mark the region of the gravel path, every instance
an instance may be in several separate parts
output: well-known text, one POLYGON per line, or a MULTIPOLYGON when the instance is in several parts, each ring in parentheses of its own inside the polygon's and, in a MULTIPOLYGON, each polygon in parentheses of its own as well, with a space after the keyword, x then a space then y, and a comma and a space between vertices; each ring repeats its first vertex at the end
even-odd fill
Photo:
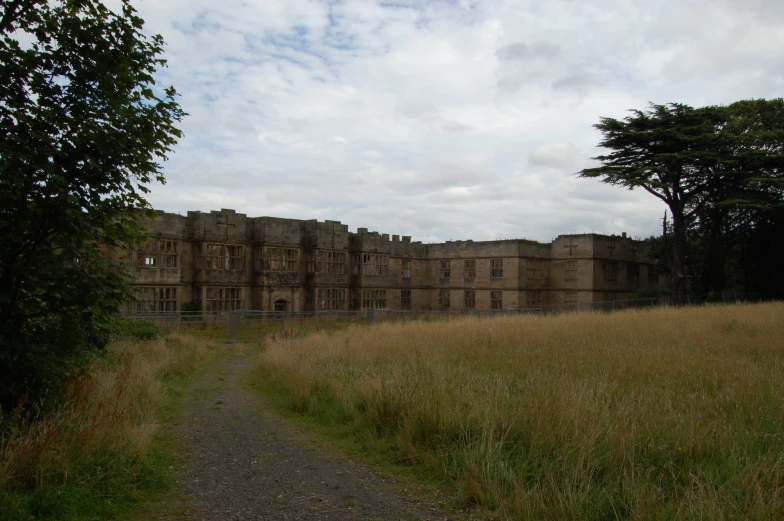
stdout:
POLYGON ((247 386, 246 379, 253 355, 247 354, 240 357, 227 358, 194 386, 178 430, 188 443, 186 481, 192 501, 186 518, 204 520, 373 520, 386 521, 409 520, 447 520, 452 517, 396 492, 392 485, 322 441, 316 439, 275 413, 264 397, 247 386))

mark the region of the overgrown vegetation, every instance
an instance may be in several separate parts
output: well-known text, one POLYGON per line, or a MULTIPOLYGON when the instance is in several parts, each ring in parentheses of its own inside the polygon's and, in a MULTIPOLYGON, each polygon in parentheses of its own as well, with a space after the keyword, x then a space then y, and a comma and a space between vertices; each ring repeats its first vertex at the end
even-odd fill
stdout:
POLYGON ((108 261, 106 250, 138 245, 140 231, 133 212, 149 208, 143 196, 151 183, 164 181, 160 163, 166 159, 181 132, 174 126, 183 116, 173 89, 154 86, 153 75, 164 65, 162 37, 142 34, 143 23, 127 0, 116 1, 114 12, 97 0, 0 0, 0 237, 4 238, 0 254, 0 409, 7 415, 15 408, 40 409, 56 403, 63 381, 83 372, 93 355, 104 349, 109 338, 111 322, 119 304, 130 297, 125 263, 108 261))
POLYGON ((611 314, 581 314, 464 319, 441 323, 382 324, 271 341, 254 368, 255 379, 270 392, 278 393, 290 409, 346 434, 387 461, 404 462, 460 489, 459 502, 491 510, 502 519, 562 519, 585 520, 622 519, 784 519, 784 438, 780 429, 784 421, 784 303, 674 309, 632 310, 611 314))
POLYGON ((155 323, 145 320, 135 320, 117 316, 111 323, 109 330, 112 338, 116 340, 122 339, 145 340, 151 340, 161 335, 161 330, 155 323))
POLYGON ((125 511, 150 493, 159 493, 168 483, 172 452, 165 449, 158 424, 174 399, 173 393, 186 376, 211 355, 213 342, 191 336, 175 334, 144 341, 135 340, 130 334, 110 344, 106 355, 94 361, 89 374, 69 381, 61 406, 40 417, 31 419, 20 409, 2 418, 4 429, 0 441, 0 520, 54 519, 63 520, 107 519, 125 511))

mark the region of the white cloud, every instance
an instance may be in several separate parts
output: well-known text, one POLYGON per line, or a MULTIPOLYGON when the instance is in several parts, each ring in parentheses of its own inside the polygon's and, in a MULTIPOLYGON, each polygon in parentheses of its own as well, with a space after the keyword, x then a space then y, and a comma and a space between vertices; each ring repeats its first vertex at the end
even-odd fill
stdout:
POLYGON ((552 168, 558 171, 569 172, 577 172, 583 168, 587 161, 581 157, 573 144, 564 142, 546 142, 538 145, 529 155, 529 164, 532 166, 543 166, 552 168))
POLYGON ((628 109, 673 101, 697 105, 779 95, 784 87, 783 4, 775 1, 640 0, 439 2, 415 2, 411 7, 373 2, 147 0, 136 5, 150 32, 164 35, 169 66, 159 74, 159 84, 174 84, 189 115, 183 125, 185 135, 165 168, 168 184, 154 187, 150 200, 156 208, 175 211, 233 208, 245 214, 341 220, 351 226, 414 236, 415 240, 526 238, 548 240, 560 233, 589 231, 647 236, 658 231, 664 207, 645 192, 631 192, 572 176, 598 154, 599 133, 592 127, 602 116, 623 117, 628 109))

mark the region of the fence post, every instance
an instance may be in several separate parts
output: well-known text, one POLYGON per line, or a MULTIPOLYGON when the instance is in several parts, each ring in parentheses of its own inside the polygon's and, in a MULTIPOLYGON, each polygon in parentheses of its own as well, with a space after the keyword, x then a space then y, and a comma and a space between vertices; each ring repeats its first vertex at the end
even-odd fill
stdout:
POLYGON ((227 340, 229 343, 233 343, 237 335, 236 329, 235 318, 235 310, 230 310, 228 317, 228 336, 227 340))

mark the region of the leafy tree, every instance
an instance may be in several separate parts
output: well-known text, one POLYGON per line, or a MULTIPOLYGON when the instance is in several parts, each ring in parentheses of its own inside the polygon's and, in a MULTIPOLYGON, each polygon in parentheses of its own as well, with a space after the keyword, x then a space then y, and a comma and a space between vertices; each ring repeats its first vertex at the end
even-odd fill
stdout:
POLYGON ((719 292, 729 286, 748 286, 749 276, 738 262, 745 244, 755 229, 781 214, 782 207, 784 154, 784 100, 743 100, 726 107, 726 119, 720 130, 723 147, 718 182, 706 184, 706 189, 700 196, 693 233, 696 245, 702 258, 694 271, 700 274, 694 278, 694 288, 699 293, 719 292))
POLYGON ((0 0, 0 230, 0 407, 35 406, 53 395, 64 378, 79 370, 86 354, 102 350, 107 341, 109 323, 120 302, 128 296, 124 264, 108 262, 105 250, 135 243, 139 235, 131 210, 149 208, 143 197, 152 181, 164 182, 160 166, 181 133, 174 125, 183 117, 173 88, 156 89, 152 75, 163 66, 161 37, 142 35, 143 22, 127 0, 114 13, 97 0, 0 0))
MULTIPOLYGON (((585 169, 577 174, 582 177, 600 178, 603 182, 632 189, 642 188, 666 203, 672 215, 671 268, 670 276, 674 301, 683 303, 687 288, 688 231, 696 228, 701 231, 701 250, 707 259, 714 261, 727 252, 727 245, 722 243, 730 229, 738 229, 749 215, 748 208, 762 211, 781 204, 782 154, 781 116, 784 112, 781 99, 744 101, 727 106, 713 106, 694 108, 681 104, 651 105, 647 111, 633 110, 632 115, 622 120, 603 118, 596 126, 604 136, 600 145, 612 152, 593 158, 603 163, 601 167, 585 169)), ((711 270, 705 259, 700 267, 705 273, 711 270)), ((724 268, 723 259, 715 263, 724 268)))

